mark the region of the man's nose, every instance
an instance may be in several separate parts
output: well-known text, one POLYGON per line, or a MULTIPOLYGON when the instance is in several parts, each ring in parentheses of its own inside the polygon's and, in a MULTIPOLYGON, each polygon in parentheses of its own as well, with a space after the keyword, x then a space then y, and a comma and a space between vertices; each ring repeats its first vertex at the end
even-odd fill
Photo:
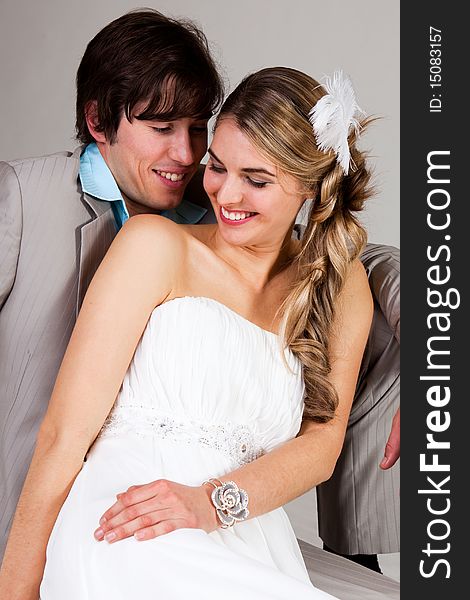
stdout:
POLYGON ((188 131, 180 131, 175 136, 171 147, 169 153, 170 158, 184 166, 191 166, 194 162, 194 152, 191 137, 188 131))

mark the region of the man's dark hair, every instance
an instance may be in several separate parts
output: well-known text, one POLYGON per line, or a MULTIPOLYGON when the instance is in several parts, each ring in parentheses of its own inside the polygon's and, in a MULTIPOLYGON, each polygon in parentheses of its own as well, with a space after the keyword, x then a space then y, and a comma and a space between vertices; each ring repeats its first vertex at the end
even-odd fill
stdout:
POLYGON ((109 142, 113 144, 122 115, 132 119, 169 121, 185 117, 208 118, 217 110, 223 98, 223 85, 209 50, 206 37, 193 23, 168 18, 151 8, 129 12, 104 27, 89 43, 77 71, 76 131, 78 140, 86 144, 95 141, 88 129, 85 117, 88 103, 95 100, 97 104, 97 130, 104 133, 109 142), (137 105, 143 101, 143 106, 138 115, 132 113, 137 105))

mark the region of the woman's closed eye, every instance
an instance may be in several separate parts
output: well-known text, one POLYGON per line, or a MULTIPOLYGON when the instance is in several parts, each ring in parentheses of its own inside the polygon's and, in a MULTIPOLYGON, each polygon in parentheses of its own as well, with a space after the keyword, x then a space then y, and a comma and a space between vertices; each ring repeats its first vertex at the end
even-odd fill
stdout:
POLYGON ((208 163, 207 168, 208 166, 208 169, 216 173, 225 173, 226 171, 226 169, 224 167, 217 165, 213 163, 208 163))
MULTIPOLYGON (((251 177, 246 176, 245 179, 250 185, 258 189, 264 188, 269 182, 252 179, 251 177)), ((226 169, 223 166, 212 163, 208 163, 207 168, 212 171, 218 174, 226 173, 226 169)))
POLYGON ((259 181, 251 179, 253 178, 247 177, 246 178, 246 179, 250 185, 256 188, 261 189, 259 188, 264 188, 270 182, 263 181, 259 181))

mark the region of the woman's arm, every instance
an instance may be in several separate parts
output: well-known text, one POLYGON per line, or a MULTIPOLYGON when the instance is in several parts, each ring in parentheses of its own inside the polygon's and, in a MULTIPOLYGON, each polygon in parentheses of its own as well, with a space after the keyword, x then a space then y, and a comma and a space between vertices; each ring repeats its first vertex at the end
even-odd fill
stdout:
POLYGON ((146 215, 132 218, 123 228, 116 238, 94 277, 86 295, 59 372, 46 414, 40 428, 35 451, 17 508, 0 574, 0 597, 11 600, 37 600, 45 562, 45 552, 48 540, 59 511, 83 462, 84 456, 96 437, 114 402, 138 342, 154 307, 165 300, 172 289, 177 275, 174 267, 183 251, 184 241, 176 225, 160 217, 146 215))
MULTIPOLYGON (((356 260, 351 266, 338 302, 330 346, 332 370, 329 377, 338 392, 339 404, 334 418, 326 424, 304 421, 297 437, 249 464, 224 475, 223 481, 232 480, 248 492, 250 517, 261 515, 287 503, 330 477, 342 448, 360 366, 373 315, 373 303, 366 273, 360 261, 356 260)), ((106 521, 102 521, 96 535, 97 539, 103 539, 104 534, 109 542, 109 533, 114 534, 113 543, 138 532, 142 532, 140 539, 150 539, 179 527, 194 527, 212 531, 219 525, 210 498, 213 487, 208 485, 197 487, 186 486, 165 480, 159 480, 148 484, 136 486, 119 495, 118 501, 103 515, 106 521)))

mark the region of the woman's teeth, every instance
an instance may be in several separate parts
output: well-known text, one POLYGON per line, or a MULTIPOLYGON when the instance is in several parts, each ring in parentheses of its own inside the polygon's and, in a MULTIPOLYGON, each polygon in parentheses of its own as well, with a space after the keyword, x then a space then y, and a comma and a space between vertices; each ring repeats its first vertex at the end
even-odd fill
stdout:
POLYGON ((163 177, 174 182, 175 181, 180 181, 184 178, 185 174, 178 174, 169 172, 159 171, 157 169, 156 173, 163 177))
POLYGON ((233 221, 235 220, 240 221, 238 220, 243 220, 256 214, 255 212, 237 212, 227 211, 225 208, 221 207, 221 211, 223 215, 225 218, 233 221))

